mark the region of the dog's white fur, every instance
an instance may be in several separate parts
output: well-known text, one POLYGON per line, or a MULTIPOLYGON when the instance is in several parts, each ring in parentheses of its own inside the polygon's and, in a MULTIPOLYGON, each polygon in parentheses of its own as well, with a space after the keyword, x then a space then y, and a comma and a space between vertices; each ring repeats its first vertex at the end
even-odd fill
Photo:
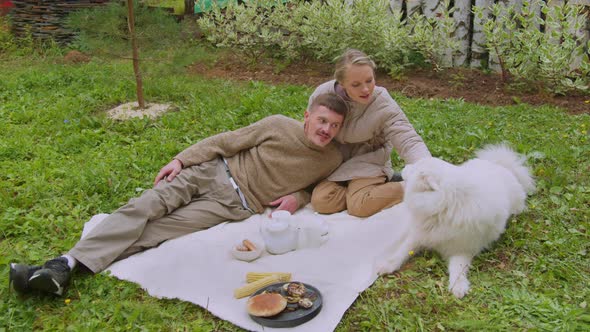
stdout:
POLYGON ((527 194, 532 193, 536 187, 523 157, 505 145, 486 146, 476 153, 477 158, 456 166, 437 158, 426 158, 404 168, 402 173, 405 183, 405 193, 404 202, 413 217, 410 223, 399 223, 395 232, 402 237, 399 242, 391 245, 382 261, 378 262, 377 270, 378 274, 386 274, 398 270, 409 256, 409 252, 432 248, 448 261, 449 277, 449 290, 459 299, 468 293, 470 285, 466 276, 473 257, 499 238, 504 231, 508 218, 523 211, 527 194))

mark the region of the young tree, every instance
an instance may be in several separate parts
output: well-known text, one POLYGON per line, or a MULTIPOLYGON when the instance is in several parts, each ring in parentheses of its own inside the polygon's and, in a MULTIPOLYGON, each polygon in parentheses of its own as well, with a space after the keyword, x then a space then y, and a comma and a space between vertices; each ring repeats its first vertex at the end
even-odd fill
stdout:
POLYGON ((148 8, 135 0, 128 0, 122 3, 118 2, 111 2, 104 6, 76 11, 68 17, 68 26, 77 32, 72 47, 94 56, 110 59, 115 58, 132 60, 136 87, 137 106, 144 111, 152 105, 147 105, 144 96, 144 89, 145 77, 149 77, 151 71, 164 69, 160 64, 167 64, 167 69, 172 70, 178 66, 176 58, 181 51, 178 46, 182 44, 182 25, 177 22, 173 16, 166 12, 157 8, 148 8))
POLYGON ((136 36, 135 31, 135 22, 133 6, 133 0, 127 0, 128 14, 128 24, 129 34, 132 46, 133 66, 135 76, 136 84, 136 91, 137 95, 138 105, 140 109, 145 109, 145 103, 143 93, 143 86, 141 73, 139 65, 139 54, 136 36))

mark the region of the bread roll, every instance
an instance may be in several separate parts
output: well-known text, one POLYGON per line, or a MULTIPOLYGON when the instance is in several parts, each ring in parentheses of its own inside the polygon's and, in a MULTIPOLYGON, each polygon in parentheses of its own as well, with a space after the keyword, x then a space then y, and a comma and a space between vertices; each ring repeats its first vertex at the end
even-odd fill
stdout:
POLYGON ((255 251, 257 249, 255 245, 250 241, 248 239, 244 239, 243 242, 243 246, 247 248, 250 251, 255 251))
POLYGON ((261 317, 268 317, 276 315, 283 311, 287 305, 287 301, 284 297, 277 293, 263 293, 254 296, 247 300, 247 310, 250 315, 261 317))

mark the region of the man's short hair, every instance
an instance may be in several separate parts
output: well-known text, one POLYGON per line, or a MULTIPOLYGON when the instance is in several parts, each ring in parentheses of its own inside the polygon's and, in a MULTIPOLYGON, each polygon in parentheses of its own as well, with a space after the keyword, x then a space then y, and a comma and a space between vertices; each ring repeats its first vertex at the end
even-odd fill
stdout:
POLYGON ((309 111, 312 112, 319 106, 323 106, 341 115, 345 118, 348 112, 349 108, 346 102, 343 98, 334 93, 325 93, 319 95, 313 100, 309 111))

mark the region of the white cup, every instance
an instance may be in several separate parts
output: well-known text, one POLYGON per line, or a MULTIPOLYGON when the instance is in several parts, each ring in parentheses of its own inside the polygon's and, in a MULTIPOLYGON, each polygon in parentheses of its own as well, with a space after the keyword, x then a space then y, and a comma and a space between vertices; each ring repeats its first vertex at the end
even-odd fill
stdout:
POLYGON ((315 248, 319 248, 323 243, 327 241, 328 235, 322 235, 322 229, 318 227, 307 227, 300 227, 298 231, 297 244, 297 249, 315 248))

